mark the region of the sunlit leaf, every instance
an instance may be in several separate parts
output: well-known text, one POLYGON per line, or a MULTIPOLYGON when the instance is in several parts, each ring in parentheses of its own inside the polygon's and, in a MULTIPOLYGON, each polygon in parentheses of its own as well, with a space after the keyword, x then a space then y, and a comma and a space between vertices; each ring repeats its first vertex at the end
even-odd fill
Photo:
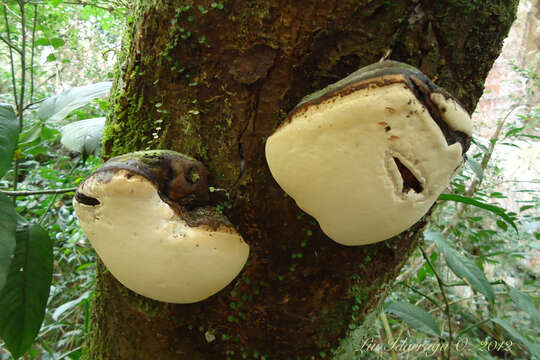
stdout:
POLYGON ((8 197, 2 193, 0 193, 0 290, 4 287, 15 248, 15 233, 17 221, 17 213, 16 213, 12 203, 8 197))
POLYGON ((89 154, 97 154, 101 146, 101 140, 106 119, 103 117, 95 118, 83 120, 71 123, 61 128, 61 132, 62 136, 61 141, 62 145, 68 149, 75 152, 89 154))
POLYGON ((46 59, 47 62, 52 62, 56 60, 56 55, 53 53, 52 53, 48 55, 46 59))
POLYGON ((535 356, 540 358, 540 346, 529 339, 511 326, 508 322, 504 320, 499 318, 494 318, 496 319, 492 319, 493 322, 499 325, 515 340, 520 342, 525 345, 530 353, 535 356))
POLYGON ((19 125, 16 115, 12 107, 7 104, 0 104, 0 178, 8 171, 11 166, 14 152, 18 141, 19 125))
POLYGON ((38 117, 42 120, 57 122, 63 119, 74 110, 87 104, 94 99, 108 95, 112 84, 111 82, 101 82, 80 87, 76 87, 65 91, 60 94, 47 99, 41 105, 38 112, 38 117))
POLYGON ((48 38, 38 38, 40 39, 36 39, 34 43, 35 46, 47 46, 51 45, 51 44, 48 38))
POLYGON ((81 296, 74 300, 69 301, 61 305, 56 308, 52 315, 53 320, 56 321, 60 318, 61 315, 73 308, 79 305, 83 301, 88 299, 91 292, 89 291, 85 291, 81 296))
POLYGON ((412 304, 404 302, 395 302, 386 307, 385 311, 394 314, 404 321, 412 327, 425 333, 439 337, 441 336, 441 332, 433 317, 426 311, 412 304))
POLYGON ((65 41, 63 39, 59 38, 52 38, 50 41, 51 45, 56 49, 57 49, 65 45, 65 41))
POLYGON ((499 192, 493 192, 491 193, 490 193, 489 197, 492 198, 508 198, 505 195, 499 192))
POLYGON ((491 212, 499 216, 514 228, 517 233, 518 231, 517 227, 512 218, 508 215, 504 209, 494 205, 484 203, 472 198, 467 197, 458 195, 450 194, 441 194, 438 200, 448 200, 452 201, 459 202, 475 206, 491 212))
POLYGON ((423 234, 426 240, 434 241, 435 245, 443 254, 449 268, 453 271, 455 275, 467 281, 473 288, 486 296, 491 301, 493 301, 495 296, 493 289, 482 270, 477 266, 468 258, 462 255, 457 251, 445 240, 440 232, 434 231, 427 231, 423 234))
POLYGON ((15 255, 11 263, 7 280, 5 286, 0 292, 0 336, 15 359, 22 356, 31 346, 41 326, 44 316, 52 278, 53 263, 52 242, 46 231, 36 224, 32 224, 16 231, 16 240, 15 255))
POLYGON ((504 135, 503 139, 505 139, 513 135, 519 134, 519 133, 525 129, 525 127, 521 127, 519 128, 514 128, 510 130, 504 135))

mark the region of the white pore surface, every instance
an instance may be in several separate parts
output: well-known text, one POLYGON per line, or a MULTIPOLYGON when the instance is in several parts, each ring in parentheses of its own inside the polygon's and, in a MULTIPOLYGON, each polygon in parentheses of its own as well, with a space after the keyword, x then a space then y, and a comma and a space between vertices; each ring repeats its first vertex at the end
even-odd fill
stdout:
POLYGON ((234 229, 222 226, 215 232, 204 226, 190 228, 158 195, 156 189, 149 181, 138 175, 129 176, 127 171, 122 170, 117 172, 109 182, 102 182, 95 176, 86 180, 79 190, 85 195, 97 198, 101 204, 96 206, 84 205, 74 200, 74 206, 81 226, 109 271, 126 287, 142 295, 157 300, 174 303, 191 303, 205 299, 219 291, 232 281, 242 268, 246 261, 249 253, 249 247, 234 229))
POLYGON ((448 146, 442 132, 430 116, 428 111, 402 83, 387 86, 359 90, 348 95, 327 100, 293 116, 291 123, 283 126, 266 141, 266 158, 273 176, 286 193, 295 199, 299 207, 317 219, 323 231, 333 240, 344 245, 363 245, 382 241, 402 232, 418 221, 428 210, 448 184, 451 177, 462 162, 462 149, 459 143, 448 146), (425 189, 419 194, 411 190, 403 194, 403 180, 392 157, 398 158, 415 176, 425 189))

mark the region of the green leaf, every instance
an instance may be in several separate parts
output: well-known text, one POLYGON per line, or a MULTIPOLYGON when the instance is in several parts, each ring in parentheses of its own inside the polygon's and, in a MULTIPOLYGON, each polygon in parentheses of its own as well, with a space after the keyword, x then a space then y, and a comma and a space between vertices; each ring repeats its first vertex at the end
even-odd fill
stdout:
POLYGON ((449 200, 452 201, 459 202, 475 206, 491 212, 499 216, 514 228, 517 233, 518 231, 517 227, 512 218, 508 215, 504 209, 494 205, 484 203, 479 201, 472 198, 451 194, 440 194, 439 200, 445 201, 449 200))
POLYGON ((17 214, 10 199, 2 193, 0 193, 0 291, 5 285, 9 270, 16 244, 15 235, 17 220, 17 214))
POLYGON ((489 151, 489 149, 484 145, 477 140, 473 138, 472 141, 481 151, 487 154, 489 151))
POLYGON ((0 178, 10 169, 13 158, 13 155, 18 141, 19 123, 12 107, 7 104, 0 104, 0 178))
POLYGON ((475 159, 468 157, 466 161, 466 162, 473 171, 479 180, 483 178, 483 170, 480 164, 475 159))
POLYGON ((540 358, 540 346, 530 340, 515 329, 506 321, 499 318, 495 318, 491 320, 497 324, 501 326, 513 339, 520 342, 525 345, 530 353, 535 356, 540 358))
POLYGON ((508 230, 508 226, 505 222, 501 220, 497 220, 496 223, 498 227, 504 231, 507 231, 508 230))
POLYGON ((508 286, 510 291, 509 292, 510 296, 514 302, 516 304, 531 317, 531 319, 536 326, 536 328, 540 328, 540 312, 535 305, 529 296, 515 288, 508 286))
POLYGON ((83 120, 71 123, 61 128, 62 137, 61 140, 62 145, 68 149, 75 152, 87 154, 96 154, 100 151, 102 137, 106 119, 103 117, 95 118, 83 120))
POLYGON ((51 45, 50 41, 46 38, 40 38, 36 40, 35 39, 34 45, 37 46, 47 46, 51 45))
POLYGON ((59 38, 54 38, 50 40, 51 45, 55 48, 53 49, 57 49, 65 45, 65 41, 63 39, 59 38))
POLYGON ((47 62, 52 62, 56 60, 56 57, 54 53, 52 53, 48 55, 46 59, 47 62))
POLYGON ((535 205, 523 205, 525 206, 521 206, 519 210, 521 212, 523 212, 527 210, 531 209, 535 207, 535 205))
POLYGON ((525 127, 522 127, 518 128, 514 128, 510 130, 504 135, 503 139, 505 139, 511 136, 518 134, 525 129, 525 127))
POLYGON ((505 195, 499 192, 493 192, 489 194, 489 197, 492 198, 497 198, 501 199, 508 198, 505 195))
POLYGON ((31 346, 41 326, 44 316, 52 278, 53 262, 52 242, 46 231, 36 224, 28 225, 16 231, 16 240, 15 255, 10 266, 8 277, 5 286, 0 293, 0 336, 15 359, 23 355, 31 346))
POLYGON ((65 91, 60 94, 47 99, 41 105, 38 112, 38 117, 42 120, 46 120, 56 122, 62 120, 72 111, 85 105, 94 99, 108 95, 112 84, 111 82, 101 82, 80 87, 76 87, 65 91))
POLYGON ((89 291, 85 291, 81 296, 74 300, 69 301, 57 307, 52 315, 52 319, 57 322, 61 315, 70 310, 89 298, 91 292, 89 291))
POLYGON ((439 337, 441 336, 441 332, 433 317, 426 311, 412 304, 404 302, 394 302, 384 309, 387 313, 391 313, 397 316, 412 327, 422 332, 439 337))
POLYGON ((426 231, 424 234, 425 239, 433 241, 438 249, 443 253, 447 264, 454 273, 457 276, 467 281, 471 286, 473 288, 486 296, 491 301, 493 301, 495 296, 493 289, 482 270, 469 259, 458 252, 445 240, 440 232, 436 231, 426 231))

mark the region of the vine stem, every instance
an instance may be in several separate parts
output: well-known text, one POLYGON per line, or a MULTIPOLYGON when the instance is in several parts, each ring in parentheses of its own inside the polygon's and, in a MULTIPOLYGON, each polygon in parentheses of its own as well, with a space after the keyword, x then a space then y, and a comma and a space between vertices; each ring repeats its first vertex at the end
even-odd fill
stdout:
MULTIPOLYGON (((14 64, 13 50, 13 46, 8 46, 9 50, 10 58, 11 72, 13 91, 14 100, 16 109, 20 108, 19 107, 18 103, 19 103, 17 92, 16 80, 14 64)), ((5 23, 6 27, 7 40, 11 43, 11 32, 9 26, 9 21, 7 13, 7 6, 5 3, 3 9, 5 23)), ((23 52, 21 51, 17 51, 21 53, 23 52)))
MULTIPOLYGON (((394 343, 394 338, 391 331, 387 318, 384 312, 384 310, 382 310, 380 314, 381 321, 383 325, 386 335, 390 344, 394 343)), ((392 360, 397 360, 397 356, 393 348, 391 350, 391 354, 392 360)))
POLYGON ((0 190, 0 192, 4 194, 4 195, 17 197, 18 196, 38 195, 47 194, 60 194, 64 193, 73 192, 77 190, 77 187, 70 187, 72 188, 56 189, 35 190, 25 191, 18 191, 0 190))
MULTIPOLYGON (((35 42, 35 37, 37 21, 38 9, 38 5, 34 5, 34 14, 32 27, 31 46, 31 55, 30 74, 31 78, 30 87, 30 92, 29 101, 30 105, 33 101, 34 93, 34 64, 35 42)), ((28 108, 27 107, 26 105, 23 109, 23 111, 28 108)))
POLYGON ((445 305, 445 310, 447 318, 449 335, 448 340, 448 344, 447 359, 450 360, 451 358, 451 352, 453 337, 452 324, 451 320, 450 307, 446 294, 444 287, 444 284, 442 280, 422 246, 419 247, 426 262, 432 270, 436 278, 443 298, 445 305))

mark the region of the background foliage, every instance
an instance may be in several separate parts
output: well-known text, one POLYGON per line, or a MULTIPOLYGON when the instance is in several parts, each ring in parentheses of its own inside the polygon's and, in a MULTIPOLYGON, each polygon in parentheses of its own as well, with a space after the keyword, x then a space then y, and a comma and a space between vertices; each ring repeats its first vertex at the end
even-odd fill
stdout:
MULTIPOLYGON (((74 187, 102 163, 96 155, 108 103, 103 97, 108 91, 122 27, 126 21, 129 2, 113 1, 33 1, 3 1, 0 10, 0 180, 0 349, 0 359, 12 359, 11 354, 29 359, 80 359, 89 324, 92 302, 95 265, 95 255, 75 219, 71 202, 74 187), (35 304, 28 305, 20 296, 31 298, 35 304)), ((528 106, 515 117, 523 99, 519 98, 508 110, 508 116, 500 119, 494 136, 487 141, 477 138, 469 154, 469 160, 441 200, 421 245, 391 289, 384 307, 374 314, 369 327, 351 328, 351 334, 333 354, 320 354, 337 359, 375 358, 529 358, 540 355, 539 338, 540 322, 538 280, 538 260, 540 227, 538 182, 532 182, 515 194, 510 186, 506 194, 496 190, 505 179, 496 157, 506 148, 522 142, 538 142, 540 115, 538 106, 528 106), (424 348, 402 348, 400 344, 425 344, 424 348)), ((537 60, 533 68, 514 68, 530 82, 530 92, 540 89, 537 60)))

